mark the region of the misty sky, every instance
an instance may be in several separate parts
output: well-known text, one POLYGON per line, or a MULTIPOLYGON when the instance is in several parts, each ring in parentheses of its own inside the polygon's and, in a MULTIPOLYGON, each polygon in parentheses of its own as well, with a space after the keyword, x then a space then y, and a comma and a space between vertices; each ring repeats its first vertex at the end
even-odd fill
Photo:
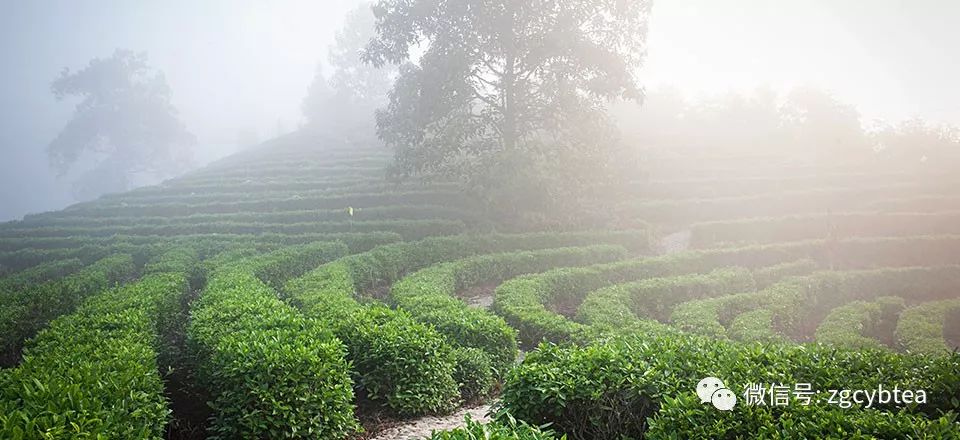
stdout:
MULTIPOLYGON (((300 101, 344 14, 356 4, 357 0, 168 0, 164 1, 78 0, 0 0, 0 131, 0 221, 18 217, 26 213, 60 208, 71 202, 67 185, 57 181, 48 169, 44 148, 69 118, 75 102, 56 102, 48 86, 62 68, 81 69, 93 57, 109 57, 116 47, 148 52, 151 65, 164 71, 182 120, 198 139, 196 157, 200 163, 234 150, 241 132, 256 132, 261 140, 296 128, 300 122, 300 101)), ((702 93, 720 93, 730 89, 746 90, 762 84, 782 91, 795 84, 812 84, 828 89, 858 108, 866 119, 879 118, 894 120, 917 116, 960 125, 960 58, 956 54, 960 36, 960 0, 828 0, 660 0, 655 3, 651 25, 649 58, 643 72, 646 84, 674 84, 692 96, 702 93)))

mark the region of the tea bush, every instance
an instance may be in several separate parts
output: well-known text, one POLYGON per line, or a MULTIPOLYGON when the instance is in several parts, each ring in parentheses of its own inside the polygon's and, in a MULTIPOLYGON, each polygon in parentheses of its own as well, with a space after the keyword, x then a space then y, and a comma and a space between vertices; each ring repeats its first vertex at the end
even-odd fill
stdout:
POLYGON ((878 298, 872 301, 855 301, 833 309, 816 329, 815 340, 821 343, 844 347, 851 349, 872 348, 879 349, 885 347, 881 341, 877 339, 877 334, 893 334, 893 329, 897 322, 898 317, 905 306, 903 298, 892 296, 878 298))
POLYGON ((200 365, 196 375, 213 397, 211 404, 214 414, 210 430, 216 438, 258 437, 277 438, 340 438, 358 429, 353 414, 353 391, 343 344, 318 322, 304 317, 278 299, 276 291, 267 284, 280 284, 287 277, 297 275, 317 258, 337 252, 337 246, 328 244, 280 251, 260 258, 247 258, 221 266, 211 273, 207 286, 192 306, 187 343, 200 365), (258 272, 267 278, 267 283, 257 277, 258 272))
POLYGON ((453 353, 454 363, 454 370, 452 376, 459 386, 461 398, 465 401, 470 401, 474 399, 486 396, 492 389, 496 380, 493 365, 489 355, 482 350, 475 348, 465 348, 461 347, 455 349, 453 353))
POLYGON ((862 429, 863 438, 889 438, 893 433, 929 432, 931 437, 956 430, 955 413, 960 407, 953 390, 960 377, 960 353, 947 358, 908 356, 877 350, 851 351, 812 345, 733 343, 646 328, 642 333, 602 340, 582 347, 543 344, 527 356, 523 363, 509 374, 503 388, 501 416, 508 414, 532 424, 550 424, 553 428, 574 438, 677 438, 678 434, 712 438, 747 438, 760 431, 773 438, 784 432, 784 438, 817 438, 828 433, 836 435, 850 429, 862 429), (699 401, 694 391, 697 381, 708 376, 718 377, 739 392, 747 383, 809 383, 821 393, 808 408, 796 402, 788 408, 739 405, 732 413, 725 413, 699 401), (844 415, 860 416, 856 411, 830 407, 817 400, 829 397, 828 389, 875 389, 878 383, 899 385, 901 389, 924 389, 929 397, 927 403, 899 409, 892 403, 877 405, 875 413, 864 412, 862 422, 837 420, 844 415), (805 411, 821 414, 811 419, 805 411))
POLYGON ((506 419, 485 424, 473 420, 466 416, 463 427, 445 431, 434 431, 428 440, 477 440, 481 439, 488 440, 544 440, 565 439, 566 436, 557 437, 551 430, 529 425, 524 422, 511 419, 506 419))
POLYGON ((944 338, 944 327, 947 318, 950 314, 960 310, 960 299, 950 299, 946 300, 926 302, 907 309, 902 312, 896 326, 895 335, 897 341, 903 349, 910 353, 937 355, 943 355, 958 348, 948 346, 944 338))
POLYGON ((430 327, 414 320, 408 313, 381 306, 362 305, 353 298, 353 282, 347 266, 338 261, 323 265, 298 278, 288 281, 283 288, 284 297, 303 311, 305 315, 319 320, 343 341, 355 382, 371 400, 382 402, 399 414, 410 415, 447 411, 455 405, 458 395, 457 384, 453 377, 452 349, 440 334, 430 327))
POLYGON ((169 413, 157 362, 165 324, 178 312, 180 298, 189 288, 185 271, 153 272, 140 280, 90 297, 76 312, 56 319, 27 344, 23 362, 0 380, 0 437, 15 439, 78 438, 162 438, 169 413))
POLYGON ((623 248, 615 246, 591 246, 579 248, 566 248, 482 255, 432 266, 410 275, 395 283, 391 291, 391 299, 400 307, 411 313, 417 319, 431 325, 452 341, 461 346, 482 349, 490 356, 497 371, 504 371, 512 365, 517 355, 516 333, 502 319, 483 310, 469 307, 455 296, 456 292, 471 286, 499 282, 523 273, 536 272, 559 266, 575 266, 595 262, 610 261, 624 257, 627 253, 623 248))
POLYGON ((55 318, 76 309, 84 299, 101 291, 114 286, 132 277, 136 269, 131 255, 115 255, 102 259, 72 275, 56 280, 28 287, 0 297, 0 348, 6 359, 14 359, 19 351, 24 340, 33 336, 55 318))

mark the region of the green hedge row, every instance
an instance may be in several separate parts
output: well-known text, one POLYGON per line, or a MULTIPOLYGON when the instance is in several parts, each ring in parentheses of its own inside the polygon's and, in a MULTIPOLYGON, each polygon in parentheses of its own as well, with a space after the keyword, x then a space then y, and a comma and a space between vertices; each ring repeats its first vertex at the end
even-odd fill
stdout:
POLYGON ((128 226, 190 225, 222 222, 237 223, 293 223, 338 221, 403 220, 449 219, 462 220, 476 220, 478 213, 454 207, 435 205, 396 205, 353 209, 352 217, 347 208, 264 212, 242 212, 218 214, 197 214, 185 216, 117 217, 76 217, 40 218, 27 221, 5 223, 0 226, 0 230, 18 230, 41 227, 63 227, 86 228, 128 226))
MULTIPOLYGON (((428 440, 553 440, 558 438, 553 432, 545 427, 532 426, 524 422, 505 417, 501 420, 489 422, 485 424, 472 420, 468 414, 464 421, 464 426, 449 430, 432 432, 428 440)), ((566 437, 558 437, 563 439, 566 437)))
POLYGON ((314 179, 321 174, 331 180, 338 178, 345 180, 361 180, 375 178, 383 179, 386 175, 385 169, 381 167, 369 167, 355 168, 318 166, 320 167, 304 168, 283 172, 279 170, 252 170, 244 174, 221 175, 216 173, 205 174, 190 174, 179 177, 175 181, 176 185, 218 185, 224 187, 237 183, 254 182, 264 179, 276 178, 278 173, 282 173, 285 179, 314 179))
POLYGON ((692 301, 679 305, 671 316, 674 324, 687 331, 717 337, 729 336, 741 340, 764 340, 784 338, 801 339, 812 336, 816 328, 834 308, 856 300, 874 299, 883 296, 900 296, 910 301, 925 301, 953 296, 960 281, 960 265, 935 267, 903 268, 837 272, 820 272, 809 276, 792 278, 760 291, 692 301), (751 314, 738 319, 742 313, 751 314))
POLYGON ((132 254, 140 251, 140 247, 125 243, 105 243, 103 244, 92 244, 74 248, 58 249, 21 249, 4 252, 0 252, 0 274, 6 275, 34 267, 41 264, 54 262, 59 260, 78 259, 87 264, 115 253, 125 253, 132 254))
MULTIPOLYGON (((960 241, 954 236, 885 239, 816 240, 775 245, 763 245, 682 253, 579 268, 549 271, 542 274, 525 276, 508 281, 497 288, 495 294, 494 311, 504 317, 510 325, 518 330, 521 343, 526 346, 535 345, 543 340, 557 342, 574 339, 584 330, 583 326, 549 310, 548 306, 556 304, 579 304, 588 292, 614 284, 654 277, 706 272, 717 268, 737 265, 749 268, 756 268, 811 258, 824 267, 904 266, 942 264, 960 261, 960 241)), ((704 327, 696 330, 708 334, 713 330, 721 337, 724 331, 704 327)), ((705 299, 697 302, 707 309, 717 299, 705 299)), ((795 264, 778 268, 796 270, 795 264)), ((671 316, 676 321, 680 307, 671 316)))
POLYGON ((39 215, 46 218, 55 217, 86 216, 181 216, 207 213, 260 212, 317 209, 340 209, 348 207, 363 208, 378 206, 423 204, 430 205, 463 206, 465 199, 462 193, 445 191, 409 191, 393 193, 388 192, 365 194, 355 194, 340 196, 326 196, 307 198, 290 197, 281 199, 268 199, 213 203, 174 203, 116 206, 99 206, 95 204, 68 208, 61 211, 50 212, 39 215))
POLYGON ((395 232, 409 239, 418 239, 434 235, 447 235, 461 233, 466 227, 461 221, 455 220, 432 219, 434 220, 397 220, 285 223, 247 223, 221 222, 175 225, 104 226, 98 227, 43 227, 21 230, 17 229, 0 231, 1 237, 61 237, 84 236, 109 236, 117 234, 132 235, 154 235, 167 236, 209 234, 256 234, 273 233, 290 235, 301 234, 367 232, 395 232))
POLYGON ((147 276, 117 289, 108 289, 89 298, 73 313, 56 319, 26 345, 23 362, 0 380, 0 437, 13 439, 84 438, 163 438, 169 413, 156 358, 179 313, 181 297, 190 289, 186 270, 196 265, 196 254, 186 250, 177 250, 160 256, 148 264, 147 276))
POLYGON ((371 185, 383 182, 382 178, 373 177, 337 176, 326 178, 319 176, 314 176, 309 178, 288 176, 273 176, 269 178, 239 181, 227 187, 217 184, 199 184, 180 183, 176 180, 168 181, 158 185, 143 187, 120 193, 104 194, 99 200, 137 199, 158 196, 189 195, 194 193, 213 192, 246 192, 255 193, 267 191, 282 191, 296 192, 320 188, 333 189, 371 185))
POLYGON ((469 287, 492 283, 498 283, 521 274, 536 272, 559 266, 576 266, 625 258, 627 251, 620 246, 600 245, 596 246, 552 249, 481 255, 435 265, 409 275, 394 284, 391 291, 391 298, 396 305, 411 313, 417 319, 434 327, 457 345, 481 349, 490 356, 494 366, 500 374, 514 364, 518 351, 515 333, 502 318, 495 316, 484 310, 470 307, 463 301, 455 297, 457 292, 469 287))
POLYGON ((651 223, 676 225, 718 220, 724 220, 755 217, 775 217, 799 214, 860 209, 874 201, 903 197, 912 197, 927 194, 935 194, 939 191, 948 191, 947 187, 939 188, 921 184, 897 184, 886 186, 872 186, 868 188, 806 190, 763 195, 749 196, 725 197, 712 199, 703 199, 636 201, 625 204, 616 208, 617 214, 624 217, 640 219, 651 223))
POLYGON ((896 340, 903 349, 910 353, 937 355, 943 355, 952 350, 956 351, 960 347, 948 345, 944 337, 945 326, 948 322, 949 317, 960 315, 960 299, 950 299, 948 300, 934 301, 923 303, 905 310, 901 313, 895 329, 896 340))
MULTIPOLYGON (((177 181, 182 183, 233 180, 248 180, 279 175, 298 176, 310 177, 319 175, 330 176, 348 176, 352 175, 363 176, 385 176, 386 172, 382 162, 377 160, 376 165, 372 164, 365 166, 348 166, 344 164, 326 163, 308 163, 302 166, 294 167, 284 164, 277 166, 264 165, 253 168, 242 166, 234 170, 212 170, 208 172, 204 170, 197 173, 178 178, 177 181)), ((351 162, 358 162, 354 158, 351 162)))
POLYGON ((41 283, 61 278, 77 271, 83 267, 83 262, 75 258, 69 258, 67 259, 50 261, 27 269, 0 277, 0 298, 9 294, 15 291, 25 289, 32 285, 41 283))
POLYGON ((884 335, 892 335, 899 315, 905 306, 903 298, 894 296, 889 296, 870 301, 855 301, 833 309, 819 325, 815 334, 816 342, 852 349, 873 348, 878 349, 887 346, 879 339, 884 335))
POLYGON ((436 237, 408 243, 398 243, 379 247, 367 252, 347 257, 340 261, 348 267, 354 282, 354 291, 361 292, 391 284, 410 272, 444 261, 454 260, 481 254, 503 252, 601 244, 613 244, 620 245, 633 252, 646 252, 651 248, 648 231, 638 230, 623 231, 595 231, 551 233, 461 235, 453 237, 436 237))
POLYGON ((817 261, 807 258, 778 264, 770 266, 757 268, 752 271, 752 275, 757 289, 768 287, 790 276, 798 276, 811 274, 819 269, 817 261))
MULTIPOLYGON (((162 193, 132 197, 102 198, 92 203, 96 206, 103 207, 126 205, 140 205, 174 203, 187 203, 191 204, 208 203, 226 203, 251 200, 261 200, 270 198, 279 199, 295 196, 306 198, 311 198, 382 192, 397 192, 397 184, 381 181, 376 183, 343 186, 334 188, 327 188, 319 186, 292 191, 291 190, 270 188, 260 191, 240 190, 230 187, 211 188, 205 191, 182 194, 172 194, 162 193)), ((410 187, 420 191, 450 191, 460 189, 456 184, 430 184, 410 187)))
POLYGON ((354 282, 348 266, 340 260, 322 266, 286 283, 282 292, 287 301, 301 309, 305 315, 320 320, 344 342, 355 382, 370 400, 383 403, 394 411, 404 416, 444 412, 454 408, 459 394, 455 377, 455 353, 436 330, 416 320, 406 312, 375 305, 362 305, 354 299, 354 282))
POLYGON ((261 246, 284 246, 323 241, 340 241, 346 244, 353 253, 367 251, 377 246, 402 241, 403 237, 394 232, 371 232, 318 233, 312 234, 289 234, 267 233, 255 235, 251 234, 194 234, 171 236, 141 235, 117 235, 97 237, 84 236, 54 237, 0 237, 0 249, 14 250, 11 256, 6 257, 0 252, 0 261, 7 259, 16 261, 18 254, 30 262, 53 260, 73 257, 84 258, 90 254, 99 255, 105 252, 104 246, 180 245, 184 244, 203 249, 205 255, 214 254, 238 243, 251 243, 261 246))
POLYGON ((582 347, 546 344, 529 353, 522 364, 509 373, 501 396, 501 415, 510 415, 534 425, 547 424, 574 439, 658 438, 705 438, 949 438, 957 432, 956 411, 960 408, 954 393, 960 380, 960 355, 944 358, 905 356, 878 350, 849 351, 822 346, 786 344, 743 344, 648 329, 641 333, 602 341, 582 347), (719 377, 740 396, 748 383, 810 383, 818 393, 809 407, 794 400, 789 406, 746 406, 742 400, 732 412, 717 411, 712 405, 701 403, 695 392, 698 381, 707 376, 719 377), (879 405, 872 411, 857 408, 843 409, 825 404, 830 389, 876 389, 878 383, 927 392, 927 403, 900 410, 892 404, 879 405))
POLYGON ((214 438, 342 438, 358 428, 353 413, 353 391, 342 343, 318 322, 304 317, 277 298, 277 292, 269 285, 277 285, 318 263, 347 251, 342 244, 315 244, 279 250, 261 257, 248 258, 221 265, 211 273, 208 283, 198 300, 193 303, 187 334, 188 346, 198 361, 198 379, 214 397, 211 403, 214 414, 210 430, 214 438))
MULTIPOLYGON (((960 266, 943 266, 937 267, 902 268, 818 274, 805 278, 808 283, 799 290, 781 290, 778 295, 765 297, 759 304, 771 312, 772 327, 766 327, 766 331, 775 330, 777 334, 782 334, 795 339, 800 339, 812 336, 816 327, 834 308, 852 300, 873 299, 883 296, 901 296, 911 301, 925 301, 954 295, 956 286, 960 284, 960 266)), ((734 305, 733 310, 739 309, 734 305)))
POLYGON ((584 298, 577 311, 577 321, 592 325, 607 325, 613 327, 622 327, 640 318, 657 320, 663 322, 667 321, 674 306, 680 303, 694 299, 738 292, 754 291, 755 284, 751 272, 745 268, 731 267, 718 269, 705 274, 692 274, 669 277, 650 278, 641 281, 614 285, 591 292, 584 298))
POLYGON ((737 220, 700 223, 691 226, 691 246, 701 248, 727 243, 771 243, 830 237, 884 237, 932 234, 960 234, 960 213, 954 212, 924 213, 871 213, 820 214, 769 218, 756 218, 737 220))
POLYGON ((187 288, 186 278, 178 274, 154 274, 120 289, 97 296, 75 313, 55 320, 48 329, 41 332, 25 351, 23 363, 10 373, 7 383, 3 384, 3 397, 0 401, 0 438, 162 438, 169 413, 156 363, 158 338, 155 327, 159 314, 174 311, 179 306, 177 299, 187 288))
POLYGON ((72 312, 88 297, 132 278, 135 274, 136 269, 132 256, 122 254, 104 258, 77 272, 60 279, 32 286, 26 289, 9 292, 0 298, 0 348, 4 367, 16 362, 24 341, 34 335, 56 317, 72 312))
POLYGON ((800 191, 821 188, 859 188, 875 186, 898 182, 917 181, 916 177, 905 173, 852 173, 845 172, 834 174, 813 173, 809 175, 791 176, 757 177, 724 176, 716 178, 673 179, 638 183, 634 186, 646 197, 652 199, 686 199, 700 197, 729 197, 800 191))

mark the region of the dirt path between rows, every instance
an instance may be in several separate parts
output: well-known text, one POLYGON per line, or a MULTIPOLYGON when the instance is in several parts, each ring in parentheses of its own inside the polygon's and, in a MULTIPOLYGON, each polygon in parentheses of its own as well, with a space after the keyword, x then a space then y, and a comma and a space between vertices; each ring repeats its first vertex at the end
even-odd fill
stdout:
MULTIPOLYGON (((404 422, 399 425, 388 428, 374 436, 369 440, 403 440, 422 439, 431 435, 433 431, 455 429, 464 425, 464 417, 469 414, 473 420, 484 422, 490 421, 487 415, 492 405, 488 404, 469 408, 462 408, 454 413, 446 416, 427 416, 404 422)), ((493 293, 497 285, 493 283, 467 289, 462 292, 458 292, 458 296, 473 307, 488 309, 493 301, 493 293)), ((657 244, 657 252, 662 255, 685 251, 690 247, 691 230, 683 230, 663 237, 657 244)))
POLYGON ((421 439, 430 436, 434 430, 448 430, 463 426, 465 416, 470 415, 473 420, 485 423, 489 421, 487 414, 490 409, 490 404, 470 408, 462 408, 454 413, 446 416, 427 416, 412 420, 401 425, 389 428, 371 438, 371 440, 402 440, 421 439))

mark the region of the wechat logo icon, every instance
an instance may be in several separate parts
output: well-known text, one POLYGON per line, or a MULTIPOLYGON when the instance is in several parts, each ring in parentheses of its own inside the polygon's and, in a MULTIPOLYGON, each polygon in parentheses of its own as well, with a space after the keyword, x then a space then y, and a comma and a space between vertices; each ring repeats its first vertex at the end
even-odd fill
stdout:
POLYGON ((729 411, 733 409, 737 402, 736 394, 726 387, 722 381, 715 377, 706 377, 697 383, 696 392, 702 403, 710 402, 716 408, 722 411, 729 411))

